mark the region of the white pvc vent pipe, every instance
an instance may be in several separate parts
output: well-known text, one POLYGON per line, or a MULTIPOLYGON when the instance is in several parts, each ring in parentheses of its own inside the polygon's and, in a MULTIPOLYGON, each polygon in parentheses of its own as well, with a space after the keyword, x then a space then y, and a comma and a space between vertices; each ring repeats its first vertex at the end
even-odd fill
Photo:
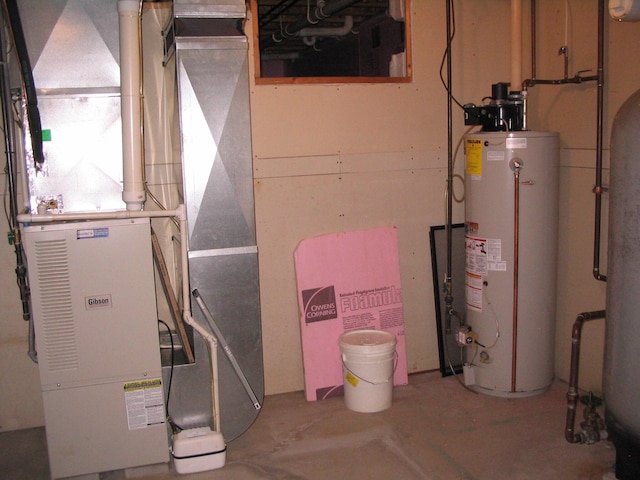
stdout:
POLYGON ((127 210, 134 211, 142 209, 145 201, 145 193, 142 178, 142 135, 141 106, 142 102, 141 85, 141 64, 139 40, 140 36, 139 9, 140 4, 138 0, 119 0, 118 4, 120 41, 119 45, 120 59, 121 103, 122 137, 123 161, 123 189, 122 198, 126 205, 127 210))
POLYGON ((315 37, 340 36, 344 36, 350 33, 354 24, 352 16, 348 15, 344 17, 344 24, 340 27, 309 27, 301 29, 297 34, 298 36, 305 37, 315 37))

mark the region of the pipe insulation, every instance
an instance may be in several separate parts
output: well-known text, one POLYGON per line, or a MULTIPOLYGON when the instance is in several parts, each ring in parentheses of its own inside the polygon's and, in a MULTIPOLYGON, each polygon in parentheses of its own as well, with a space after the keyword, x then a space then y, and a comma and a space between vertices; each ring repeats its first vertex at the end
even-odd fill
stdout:
POLYGON ((118 0, 120 43, 120 67, 123 167, 123 187, 122 198, 128 210, 142 210, 146 197, 143 183, 142 167, 142 114, 141 71, 139 5, 138 0, 118 0))
POLYGON ((511 5, 511 91, 521 91, 523 82, 522 73, 522 51, 523 47, 522 30, 522 0, 512 0, 511 5))

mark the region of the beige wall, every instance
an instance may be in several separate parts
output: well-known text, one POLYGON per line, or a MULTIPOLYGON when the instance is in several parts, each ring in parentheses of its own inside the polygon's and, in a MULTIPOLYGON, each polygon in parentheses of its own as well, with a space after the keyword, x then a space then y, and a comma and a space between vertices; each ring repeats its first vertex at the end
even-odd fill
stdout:
MULTIPOLYGON (((406 84, 257 85, 250 81, 257 225, 260 264, 265 380, 267 394, 303 389, 303 379, 292 253, 302 239, 331 232, 394 225, 398 228, 409 367, 411 372, 438 368, 438 357, 428 235, 430 226, 444 224, 444 192, 447 158, 446 94, 438 76, 445 44, 445 5, 437 0, 412 1, 413 82, 406 84)), ((562 378, 568 378, 571 326, 578 312, 604 308, 605 285, 592 278, 593 194, 595 151, 595 83, 562 87, 538 86, 531 91, 531 129, 559 131, 562 142, 560 212, 560 257, 558 277, 556 372, 562 378)), ((457 29, 453 47, 453 92, 461 103, 477 102, 490 93, 491 83, 509 80, 509 0, 456 0, 457 29)), ((37 369, 27 357, 27 325, 21 318, 14 278, 12 248, 6 244, 0 251, 2 264, 0 306, 0 431, 43 424, 37 369)), ((639 25, 612 22, 607 19, 607 75, 605 146, 613 113, 637 87, 640 53, 633 47, 640 39, 639 25)), ((565 0, 547 0, 538 3, 538 78, 558 78, 563 76, 562 58, 556 54, 564 39, 565 0)), ((570 0, 570 76, 583 69, 596 70, 596 0, 570 0)), ((602 358, 603 321, 596 321, 585 326, 581 375, 583 387, 599 390, 602 358)), ((454 143, 464 130, 461 110, 454 108, 454 143)), ((463 221, 462 206, 456 205, 454 221, 463 221)), ((523 76, 529 76, 528 51, 523 76)), ((606 253, 603 249, 603 269, 606 274, 606 253)), ((457 171, 461 173, 462 161, 458 158, 457 171)))
POLYGON ((268 394, 303 389, 303 377, 293 253, 301 239, 328 233, 393 225, 398 228, 408 358, 410 372, 438 367, 428 235, 430 226, 444 224, 444 192, 447 158, 446 94, 437 76, 443 50, 443 23, 444 10, 440 2, 420 2, 420 7, 413 10, 414 82, 406 84, 251 85, 251 98, 257 228, 259 251, 266 389, 268 394))

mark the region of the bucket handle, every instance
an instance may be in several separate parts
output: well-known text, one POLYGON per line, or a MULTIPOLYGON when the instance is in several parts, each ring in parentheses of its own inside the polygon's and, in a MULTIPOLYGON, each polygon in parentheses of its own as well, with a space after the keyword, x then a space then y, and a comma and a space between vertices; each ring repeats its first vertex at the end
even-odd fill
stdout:
POLYGON ((397 351, 394 351, 394 364, 392 372, 390 376, 386 380, 379 382, 373 382, 362 377, 353 372, 345 363, 343 354, 341 357, 341 361, 343 366, 346 371, 355 377, 359 380, 363 381, 372 385, 379 385, 387 383, 392 380, 396 370, 398 363, 398 355, 397 351))

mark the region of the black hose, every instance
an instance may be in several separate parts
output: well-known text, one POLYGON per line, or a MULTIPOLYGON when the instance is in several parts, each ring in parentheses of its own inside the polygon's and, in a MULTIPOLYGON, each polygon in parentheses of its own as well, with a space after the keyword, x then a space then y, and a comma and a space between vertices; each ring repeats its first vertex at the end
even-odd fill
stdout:
MULTIPOLYGON (((10 231, 10 240, 14 247, 16 259, 16 266, 15 270, 23 311, 23 319, 27 321, 31 320, 30 305, 30 291, 27 280, 27 273, 24 252, 17 223, 18 207, 16 181, 17 172, 14 125, 12 113, 12 98, 9 83, 9 72, 4 33, 0 37, 1 63, 0 74, 2 114, 2 122, 4 129, 6 164, 6 169, 8 188, 9 212, 5 211, 10 231)), ((35 356, 30 353, 31 358, 35 356)))
POLYGON ((35 85, 22 25, 16 0, 5 0, 5 5, 16 51, 17 56, 20 66, 27 104, 27 117, 31 139, 33 158, 36 166, 44 164, 44 158, 42 136, 42 130, 35 85))

